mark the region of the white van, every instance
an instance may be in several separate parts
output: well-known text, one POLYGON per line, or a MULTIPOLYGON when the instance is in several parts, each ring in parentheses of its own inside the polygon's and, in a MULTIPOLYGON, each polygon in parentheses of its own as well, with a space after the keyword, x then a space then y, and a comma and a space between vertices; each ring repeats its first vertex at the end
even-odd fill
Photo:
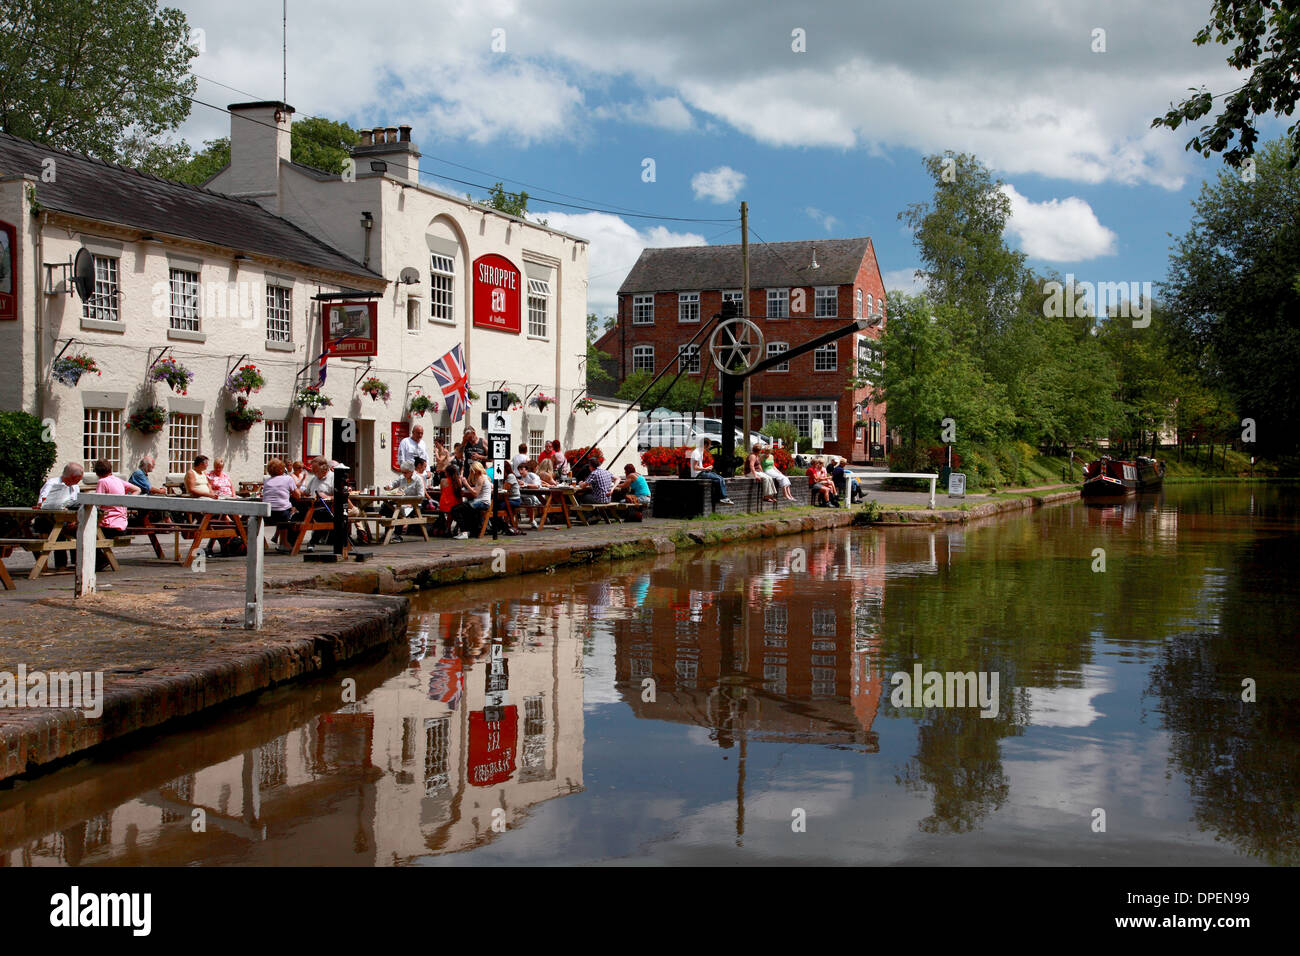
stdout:
MULTIPOLYGON (((712 445, 720 446, 722 439, 722 423, 720 419, 697 416, 652 417, 646 413, 641 413, 638 428, 637 448, 640 452, 652 447, 671 447, 696 446, 701 438, 708 439, 712 445)), ((747 444, 743 433, 738 427, 735 431, 736 450, 741 452, 756 443, 771 445, 772 439, 752 431, 747 444)))

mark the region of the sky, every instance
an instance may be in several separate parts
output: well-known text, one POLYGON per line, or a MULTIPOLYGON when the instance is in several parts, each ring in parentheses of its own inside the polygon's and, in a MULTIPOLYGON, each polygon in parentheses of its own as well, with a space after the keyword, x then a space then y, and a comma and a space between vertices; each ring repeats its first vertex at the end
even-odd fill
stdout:
MULTIPOLYGON (((909 0, 903 3, 596 2, 592 0, 477 0, 360 4, 352 0, 287 0, 287 29, 282 36, 281 6, 268 0, 171 0, 186 13, 201 53, 192 62, 198 99, 217 104, 281 99, 282 43, 287 46, 287 100, 299 117, 322 116, 363 127, 410 124, 421 152, 422 183, 479 198, 496 181, 530 194, 529 212, 590 241, 589 311, 612 315, 618 287, 644 247, 739 242, 739 203, 748 201, 752 243, 871 235, 887 288, 914 291, 919 257, 899 212, 934 195, 922 158, 947 150, 973 153, 1003 182, 1013 209, 1006 236, 1035 269, 1092 282, 1159 282, 1166 274, 1170 245, 1187 227, 1200 185, 1223 165, 1184 150, 1188 130, 1150 129, 1150 121, 1195 87, 1223 93, 1241 84, 1222 47, 1192 42, 1209 17, 1209 0, 1043 0, 909 0)), ((194 146, 229 132, 227 113, 197 105, 179 133, 194 146)), ((1281 122, 1260 124, 1265 138, 1278 134, 1281 122)))

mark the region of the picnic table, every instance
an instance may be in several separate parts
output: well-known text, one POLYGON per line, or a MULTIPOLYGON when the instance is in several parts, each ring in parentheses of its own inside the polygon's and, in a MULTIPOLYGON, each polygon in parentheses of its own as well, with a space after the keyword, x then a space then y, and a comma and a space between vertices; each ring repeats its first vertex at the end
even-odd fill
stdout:
MULTIPOLYGON (((572 517, 577 509, 575 485, 555 485, 554 486, 528 487, 523 492, 543 499, 542 509, 538 517, 539 528, 546 528, 548 520, 552 515, 563 520, 565 528, 573 527, 572 517)), ((558 523, 551 527, 559 527, 558 523)), ((585 516, 582 521, 586 523, 585 516)))
POLYGON ((362 510, 362 516, 350 518, 352 523, 371 526, 372 537, 380 544, 388 544, 397 528, 417 527, 425 541, 429 540, 427 530, 427 516, 422 513, 421 506, 425 499, 420 495, 362 494, 349 494, 349 500, 362 510), (392 516, 382 516, 378 509, 385 503, 393 504, 395 510, 392 516), (381 538, 380 527, 385 529, 381 538))
MULTIPOLYGON (((76 537, 63 535, 76 522, 77 512, 72 510, 44 510, 32 507, 2 507, 0 511, 0 561, 0 583, 7 589, 13 589, 13 582, 2 561, 15 547, 31 551, 37 560, 27 578, 34 580, 46 570, 50 557, 58 551, 76 551, 76 537), (45 518, 51 522, 49 533, 37 531, 33 526, 37 518, 45 518)), ((105 537, 101 529, 96 528, 96 548, 105 550, 107 559, 112 570, 119 570, 119 564, 113 552, 114 541, 105 537)))

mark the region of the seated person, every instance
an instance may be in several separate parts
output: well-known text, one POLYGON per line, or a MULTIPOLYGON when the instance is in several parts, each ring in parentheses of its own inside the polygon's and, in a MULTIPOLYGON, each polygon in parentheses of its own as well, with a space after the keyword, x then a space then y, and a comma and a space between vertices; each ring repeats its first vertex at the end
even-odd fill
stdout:
POLYGON ((601 467, 584 463, 579 466, 580 473, 576 476, 579 480, 576 490, 578 501, 585 504, 602 504, 609 503, 614 481, 611 473, 601 467))
POLYGON ((452 509, 452 516, 460 530, 456 535, 457 539, 467 539, 471 533, 478 534, 482 529, 482 522, 488 519, 491 506, 493 488, 487 478, 485 465, 478 461, 474 461, 469 465, 468 476, 463 483, 462 501, 452 509))
POLYGON ((151 454, 147 454, 140 459, 138 467, 131 475, 128 480, 144 494, 166 494, 165 486, 153 486, 149 477, 156 465, 155 457, 151 454))
POLYGON ((444 531, 447 536, 451 536, 453 520, 452 515, 454 509, 461 503, 461 494, 464 483, 461 477, 459 467, 454 463, 450 463, 444 471, 442 480, 440 484, 439 505, 439 511, 443 518, 445 527, 444 531))
POLYGON ((218 498, 229 498, 234 497, 233 484, 228 474, 224 472, 225 459, 219 457, 214 460, 212 469, 207 475, 209 486, 215 493, 218 498))
POLYGON ((775 485, 780 491, 783 498, 787 500, 794 500, 789 478, 777 468, 773 452, 769 449, 762 457, 762 466, 764 471, 773 481, 775 485))
POLYGON ((533 528, 538 526, 537 514, 543 503, 541 498, 536 494, 529 493, 529 489, 542 487, 541 479, 528 465, 526 461, 518 466, 518 476, 520 483, 520 507, 527 510, 532 518, 533 528))
POLYGON ((192 497, 218 499, 218 495, 212 488, 207 475, 206 470, 209 460, 207 456, 199 455, 193 461, 193 465, 186 473, 184 477, 184 485, 186 494, 192 497))
MULTIPOLYGON (((135 485, 124 482, 113 474, 110 465, 103 458, 95 461, 94 470, 98 479, 95 493, 115 495, 136 494, 141 493, 135 485)), ((127 527, 127 509, 123 506, 106 506, 101 509, 100 528, 105 537, 112 539, 125 534, 127 527)), ((109 565, 106 550, 96 548, 96 570, 105 570, 109 565)))
POLYGON ((727 505, 734 504, 728 495, 725 479, 711 468, 711 457, 708 452, 709 440, 701 437, 697 446, 692 452, 690 458, 691 478, 708 478, 714 483, 713 492, 715 502, 727 505))
POLYGON ((650 489, 644 477, 637 473, 634 464, 629 463, 624 466, 624 476, 614 487, 611 493, 611 501, 625 501, 628 505, 644 506, 650 503, 650 489))
MULTIPOLYGON (((383 487, 385 491, 391 491, 400 496, 417 496, 423 499, 426 491, 424 479, 415 469, 414 462, 404 461, 399 463, 401 476, 383 487)), ((391 517, 397 513, 397 506, 390 502, 384 502, 380 509, 381 517, 391 517)), ((406 517, 415 513, 415 508, 409 505, 403 505, 400 517, 406 517)), ((403 542, 402 534, 398 530, 390 540, 403 542)), ((421 466, 425 464, 423 459, 420 459, 421 466)))
POLYGON ((541 485, 547 487, 554 487, 559 483, 556 479, 554 470, 554 466, 552 458, 544 458, 539 461, 536 473, 541 485))
POLYGON ((838 501, 834 485, 824 467, 822 459, 818 457, 813 459, 808 467, 807 474, 814 505, 826 505, 833 506, 837 505, 838 501))
MULTIPOLYGON (((311 475, 303 483, 300 489, 293 497, 299 521, 323 521, 332 520, 333 512, 333 502, 335 491, 330 468, 329 461, 323 457, 317 457, 312 460, 310 467, 311 475)), ((303 551, 312 551, 317 543, 326 544, 332 541, 332 531, 318 532, 312 531, 309 544, 304 547, 303 551)))
MULTIPOLYGON (((75 510, 84 472, 83 466, 74 462, 70 462, 65 465, 60 474, 44 483, 38 495, 37 508, 44 511, 67 510, 75 510)), ((47 536, 53 529, 54 523, 50 518, 36 517, 32 525, 34 532, 47 536)), ((59 569, 68 566, 70 552, 66 550, 58 550, 52 554, 52 563, 54 568, 59 569)), ((76 521, 70 521, 65 526, 68 532, 76 527, 76 521)))
MULTIPOLYGON (((276 532, 272 540, 281 535, 281 526, 292 520, 294 513, 292 498, 298 491, 298 484, 295 478, 288 473, 284 462, 278 458, 274 458, 267 464, 268 478, 262 483, 261 500, 271 506, 271 512, 266 522, 276 532)), ((282 544, 277 544, 277 550, 282 552, 286 550, 282 544)))
POLYGON ((764 471, 760 454, 760 446, 756 443, 752 448, 750 453, 745 460, 743 473, 747 476, 758 478, 762 485, 762 492, 763 500, 770 502, 776 501, 776 486, 774 480, 764 471))

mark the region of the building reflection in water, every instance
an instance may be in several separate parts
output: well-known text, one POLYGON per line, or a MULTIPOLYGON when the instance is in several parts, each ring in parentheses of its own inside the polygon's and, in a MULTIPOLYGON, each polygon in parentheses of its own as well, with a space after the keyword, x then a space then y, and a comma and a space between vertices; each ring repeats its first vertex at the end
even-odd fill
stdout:
POLYGON ((339 700, 342 675, 308 693, 292 689, 219 726, 168 737, 122 764, 109 763, 73 780, 56 775, 0 797, 0 865, 79 865, 97 863, 180 865, 191 861, 324 865, 389 865, 478 846, 519 825, 540 803, 583 790, 582 645, 572 637, 573 610, 557 593, 530 601, 497 601, 470 611, 433 613, 411 618, 410 653, 347 675, 356 680, 358 702, 329 710, 339 700), (279 844, 292 833, 288 852, 279 844))

